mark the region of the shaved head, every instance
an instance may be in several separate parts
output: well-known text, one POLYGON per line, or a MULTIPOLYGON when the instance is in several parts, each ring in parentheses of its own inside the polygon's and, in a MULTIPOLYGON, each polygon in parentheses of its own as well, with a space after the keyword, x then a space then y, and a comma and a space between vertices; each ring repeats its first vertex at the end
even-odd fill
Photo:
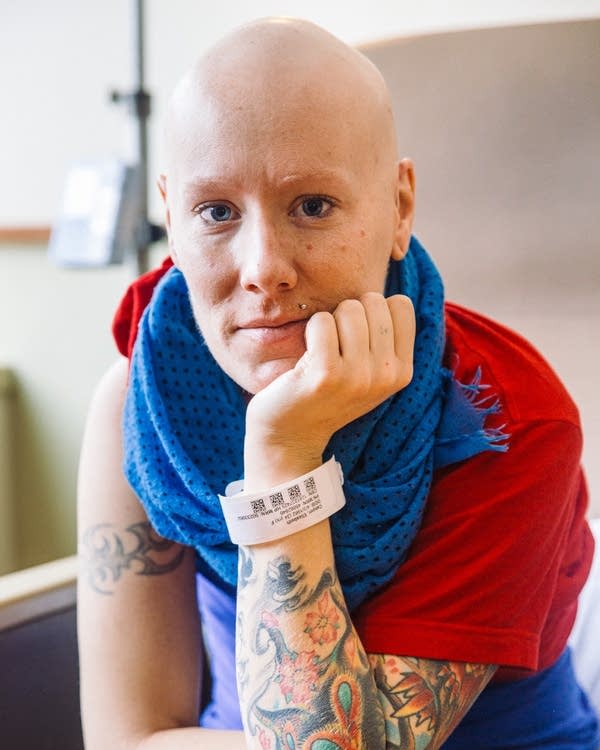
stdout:
POLYGON ((171 170, 178 159, 177 146, 189 138, 189 124, 197 115, 197 107, 212 111, 216 117, 230 119, 234 128, 241 117, 247 126, 263 131, 272 127, 280 131, 284 120, 290 130, 297 128, 311 131, 318 139, 320 130, 334 123, 341 145, 350 139, 364 141, 356 157, 364 156, 376 163, 387 163, 392 170, 397 160, 395 133, 389 94, 380 72, 365 56, 314 24, 296 19, 265 19, 242 26, 219 41, 203 55, 178 84, 170 101, 166 125, 167 172, 171 170))

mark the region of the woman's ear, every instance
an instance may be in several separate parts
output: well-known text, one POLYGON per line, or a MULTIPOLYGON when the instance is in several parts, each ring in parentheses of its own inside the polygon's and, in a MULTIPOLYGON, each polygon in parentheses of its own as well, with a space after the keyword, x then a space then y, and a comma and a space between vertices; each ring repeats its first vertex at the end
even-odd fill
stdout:
POLYGON ((397 221, 391 257, 395 260, 402 260, 408 251, 414 218, 415 186, 414 165, 411 159, 403 158, 398 164, 396 199, 397 221))
POLYGON ((159 174, 157 181, 157 185, 163 201, 165 213, 165 226, 169 248, 169 254, 175 265, 177 265, 177 259, 172 236, 171 219, 170 211, 167 198, 167 178, 165 174, 159 174))

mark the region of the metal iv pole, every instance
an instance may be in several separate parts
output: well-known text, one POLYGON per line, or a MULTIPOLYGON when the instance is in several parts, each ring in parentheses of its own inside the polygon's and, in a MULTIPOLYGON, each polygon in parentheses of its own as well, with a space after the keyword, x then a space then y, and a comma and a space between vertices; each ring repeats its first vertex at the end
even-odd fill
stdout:
POLYGON ((150 222, 148 215, 148 145, 147 126, 151 108, 151 95, 145 90, 144 51, 144 0, 134 0, 132 5, 134 37, 134 89, 130 92, 111 91, 111 100, 115 103, 127 103, 130 115, 135 119, 136 184, 139 214, 135 233, 134 266, 136 275, 140 275, 149 269, 149 245, 165 237, 163 228, 150 222))

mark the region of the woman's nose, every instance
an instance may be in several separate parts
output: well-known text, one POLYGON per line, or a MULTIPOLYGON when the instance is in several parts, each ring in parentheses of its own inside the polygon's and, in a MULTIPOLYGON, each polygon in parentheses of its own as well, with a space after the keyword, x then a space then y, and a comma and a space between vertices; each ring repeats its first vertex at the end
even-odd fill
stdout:
POLYGON ((297 274, 294 262, 293 242, 286 234, 285 229, 277 226, 262 216, 261 218, 247 223, 243 231, 238 235, 240 266, 240 284, 247 291, 264 293, 269 295, 293 288, 297 282, 297 274))

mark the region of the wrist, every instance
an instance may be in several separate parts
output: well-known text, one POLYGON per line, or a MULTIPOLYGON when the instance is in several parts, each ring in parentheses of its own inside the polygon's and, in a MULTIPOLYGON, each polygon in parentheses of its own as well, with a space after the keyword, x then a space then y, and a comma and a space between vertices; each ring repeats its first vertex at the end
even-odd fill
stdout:
POLYGON ((322 457, 324 446, 292 443, 286 443, 279 438, 275 439, 269 439, 255 433, 247 432, 245 437, 244 452, 244 486, 246 491, 255 491, 276 485, 304 474, 320 466, 324 462, 322 457))

